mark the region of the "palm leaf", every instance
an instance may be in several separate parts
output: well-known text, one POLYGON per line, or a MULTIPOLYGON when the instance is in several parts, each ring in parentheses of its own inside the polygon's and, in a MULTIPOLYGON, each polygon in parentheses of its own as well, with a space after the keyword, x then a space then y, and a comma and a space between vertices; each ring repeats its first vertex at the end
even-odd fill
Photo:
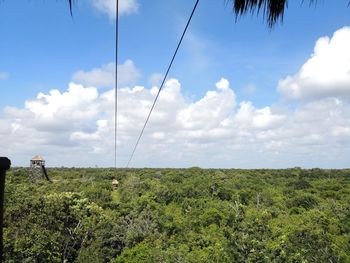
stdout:
POLYGON ((283 21, 284 12, 287 6, 287 0, 233 0, 233 9, 236 16, 237 17, 241 16, 249 12, 253 13, 262 11, 264 17, 266 17, 269 27, 272 27, 279 20, 283 21))
POLYGON ((67 0, 69 1, 69 5, 70 11, 71 16, 73 16, 72 7, 72 3, 73 5, 72 1, 74 0, 67 0))
MULTIPOLYGON (((270 28, 274 26, 278 21, 283 21, 283 17, 286 10, 288 6, 288 0, 225 0, 227 3, 232 1, 233 5, 233 10, 235 14, 236 18, 244 15, 247 13, 258 13, 262 11, 264 19, 266 18, 267 23, 270 28)), ((71 17, 73 14, 73 4, 74 0, 68 0, 70 11, 71 17)), ((317 0, 308 0, 310 5, 317 2, 317 0)), ((302 5, 305 0, 300 0, 302 5)), ((350 4, 350 0, 346 0, 348 1, 348 7, 350 4)))
MULTIPOLYGON (((252 13, 259 13, 261 10, 263 13, 263 15, 266 19, 269 27, 273 27, 278 21, 283 21, 283 17, 284 13, 287 8, 288 4, 288 0, 226 0, 233 3, 233 10, 235 14, 236 18, 237 18, 249 12, 252 13)), ((308 0, 310 5, 317 3, 317 0, 308 0)), ((304 0, 300 0, 302 5, 304 2, 304 0)), ((350 5, 350 1, 348 0, 348 6, 350 5)))

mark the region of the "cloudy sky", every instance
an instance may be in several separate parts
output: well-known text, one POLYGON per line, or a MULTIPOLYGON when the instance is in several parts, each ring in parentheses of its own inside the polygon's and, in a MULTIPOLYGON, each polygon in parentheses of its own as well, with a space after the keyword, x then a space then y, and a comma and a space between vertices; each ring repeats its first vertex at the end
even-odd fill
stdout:
MULTIPOLYGON (((137 167, 191 167, 253 168, 322 167, 341 168, 350 167, 350 21, 347 1, 321 1, 317 7, 296 1, 290 3, 282 23, 269 30, 261 16, 249 15, 236 21, 232 12, 225 0, 201 0, 192 22, 131 165, 137 167)), ((5 1, 0 3, 0 138, 1 144, 0 155, 10 157, 14 165, 27 165, 31 156, 39 154, 46 158, 48 166, 114 166, 114 71, 115 19, 114 0, 77 0, 71 18, 66 1, 5 1)), ((119 87, 118 143, 117 160, 120 167, 125 166, 159 87, 162 78, 194 2, 186 0, 120 0, 120 48, 118 68, 120 78, 119 87)))

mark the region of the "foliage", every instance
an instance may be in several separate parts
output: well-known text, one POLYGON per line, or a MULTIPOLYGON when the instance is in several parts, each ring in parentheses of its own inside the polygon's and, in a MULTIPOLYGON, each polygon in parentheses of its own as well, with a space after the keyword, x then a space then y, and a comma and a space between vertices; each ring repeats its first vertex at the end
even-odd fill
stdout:
POLYGON ((350 262, 350 170, 326 170, 316 169, 304 170, 297 168, 282 170, 209 170, 194 167, 187 169, 80 169, 74 168, 48 169, 53 182, 42 181, 32 182, 25 168, 14 168, 7 174, 4 236, 5 262, 197 262, 350 262), (118 188, 114 190, 111 183, 114 178, 120 182, 118 188))

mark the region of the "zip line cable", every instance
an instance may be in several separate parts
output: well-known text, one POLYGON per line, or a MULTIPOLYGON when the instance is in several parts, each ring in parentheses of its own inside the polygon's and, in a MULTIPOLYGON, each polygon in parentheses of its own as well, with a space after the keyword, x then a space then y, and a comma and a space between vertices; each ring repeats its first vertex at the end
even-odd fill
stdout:
POLYGON ((134 147, 131 155, 127 163, 126 168, 128 168, 131 161, 134 155, 144 131, 152 113, 159 96, 161 91, 162 90, 168 75, 181 44, 190 23, 197 7, 199 0, 196 0, 196 2, 191 13, 181 37, 179 41, 170 63, 168 67, 165 75, 163 79, 160 87, 153 103, 145 122, 138 138, 134 147))
POLYGON ((114 120, 114 167, 117 168, 117 140, 118 120, 118 70, 118 48, 119 22, 119 0, 116 0, 116 19, 115 38, 116 42, 115 49, 115 99, 114 120))

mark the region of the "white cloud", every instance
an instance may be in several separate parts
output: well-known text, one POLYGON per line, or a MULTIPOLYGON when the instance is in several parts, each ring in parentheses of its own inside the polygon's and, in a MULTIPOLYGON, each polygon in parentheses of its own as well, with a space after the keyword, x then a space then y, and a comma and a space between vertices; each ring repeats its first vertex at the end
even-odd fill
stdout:
POLYGON ((251 95, 255 93, 256 91, 256 86, 253 84, 248 84, 248 85, 244 87, 243 92, 243 94, 247 95, 251 95))
MULTIPOLYGON (((197 165, 206 167, 280 167, 301 166, 344 167, 350 162, 350 122, 348 117, 350 113, 350 106, 346 100, 327 98, 302 104, 293 111, 271 106, 257 108, 250 101, 237 102, 235 93, 226 79, 221 79, 213 90, 209 91, 201 98, 193 102, 182 94, 180 82, 171 78, 166 84, 143 136, 132 165, 141 166, 192 166, 197 165)), ((10 156, 15 164, 25 165, 31 155, 40 154, 45 156, 49 165, 84 166, 107 166, 113 164, 114 133, 114 93, 113 89, 102 92, 95 88, 88 88, 72 82, 64 93, 54 89, 47 94, 40 93, 36 98, 26 102, 24 108, 6 108, 0 118, 0 138, 3 143, 3 154, 10 156)), ((158 89, 156 87, 149 89, 139 86, 119 89, 118 128, 118 165, 124 166, 141 129, 158 89)))
MULTIPOLYGON (((94 7, 101 12, 102 12, 108 15, 111 19, 115 19, 116 17, 116 0, 91 0, 94 7)), ((120 0, 119 3, 119 15, 128 15, 133 14, 138 12, 139 6, 138 1, 136 0, 120 0)))
POLYGON ((326 37, 320 38, 316 43, 313 54, 301 68, 298 73, 292 76, 289 76, 279 82, 278 89, 282 94, 288 98, 297 99, 311 99, 325 97, 350 96, 350 27, 344 27, 335 32, 332 38, 326 37))
POLYGON ((155 73, 151 75, 149 79, 149 84, 152 86, 160 86, 162 81, 163 81, 164 77, 164 74, 160 73, 155 73))
POLYGON ((0 72, 0 80, 4 80, 8 78, 9 76, 10 75, 6 72, 0 72))
MULTIPOLYGON (((286 97, 300 99, 293 110, 285 107, 270 104, 259 108, 250 101, 237 101, 236 93, 227 79, 222 79, 201 98, 192 101, 182 93, 180 81, 171 78, 166 83, 151 117, 132 164, 136 166, 181 167, 192 166, 215 167, 241 167, 246 168, 269 167, 273 168, 298 166, 305 167, 330 167, 337 168, 348 167, 350 162, 350 101, 347 96, 350 86, 346 86, 349 76, 349 55, 346 47, 350 42, 348 38, 350 29, 344 28, 337 31, 331 39, 322 38, 317 42, 313 56, 308 60, 297 74, 289 77, 279 83, 279 89, 286 97)), ((114 162, 114 114, 113 63, 88 72, 77 72, 73 78, 76 83, 70 83, 66 91, 52 90, 48 94, 40 93, 35 99, 27 100, 23 108, 7 107, 0 116, 0 138, 2 142, 2 155, 10 156, 15 164, 25 165, 32 155, 40 154, 45 156, 49 165, 84 166, 111 166, 114 162), (97 89, 104 86, 109 89, 97 89)), ((133 85, 139 77, 139 72, 130 60, 123 64, 124 71, 120 74, 123 82, 119 89, 118 120, 118 146, 117 157, 119 166, 124 166, 134 145, 158 90, 156 86, 149 88, 133 85)))
MULTIPOLYGON (((90 71, 85 71, 81 70, 74 73, 72 79, 74 82, 81 83, 86 86, 101 87, 113 87, 115 82, 115 63, 109 63, 99 68, 95 68, 90 71)), ((128 86, 132 86, 137 82, 141 75, 139 71, 131 60, 127 60, 122 64, 118 65, 118 87, 128 86)))
POLYGON ((240 107, 236 115, 235 114, 235 119, 240 126, 251 129, 270 129, 278 126, 284 121, 285 117, 283 114, 277 113, 272 112, 271 107, 265 107, 260 109, 256 109, 251 102, 247 102, 243 101, 240 105, 240 107))
POLYGON ((226 79, 222 79, 216 84, 217 90, 215 91, 208 91, 205 96, 201 99, 193 103, 190 103, 185 107, 179 110, 177 117, 177 122, 180 123, 182 128, 191 130, 196 129, 205 129, 205 130, 219 126, 221 121, 230 116, 233 111, 236 102, 236 98, 234 92, 229 87, 229 83, 226 79))

